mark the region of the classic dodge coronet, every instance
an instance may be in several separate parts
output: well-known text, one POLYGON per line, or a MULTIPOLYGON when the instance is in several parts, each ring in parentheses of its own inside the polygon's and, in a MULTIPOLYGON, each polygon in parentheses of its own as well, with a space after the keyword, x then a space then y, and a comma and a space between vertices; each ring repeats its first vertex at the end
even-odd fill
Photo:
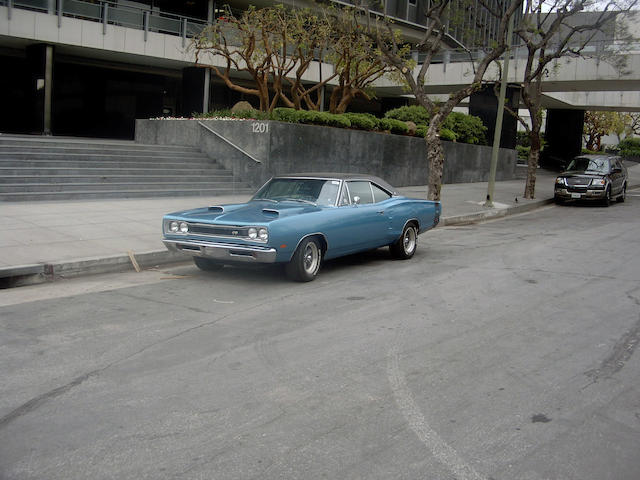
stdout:
POLYGON ((163 240, 168 249, 183 252, 193 256, 195 264, 203 270, 215 270, 226 264, 242 262, 267 263, 284 263, 288 277, 298 281, 310 281, 316 277, 322 261, 388 245, 393 256, 400 259, 407 259, 413 256, 417 246, 417 235, 438 225, 442 204, 433 201, 413 199, 398 195, 390 185, 377 177, 357 174, 291 174, 273 177, 247 203, 205 207, 165 215, 163 221, 163 240))

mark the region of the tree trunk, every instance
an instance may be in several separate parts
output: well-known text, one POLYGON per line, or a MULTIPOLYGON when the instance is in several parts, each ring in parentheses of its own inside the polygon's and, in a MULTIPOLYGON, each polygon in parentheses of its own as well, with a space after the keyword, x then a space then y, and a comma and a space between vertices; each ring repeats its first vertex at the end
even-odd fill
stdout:
POLYGON ((541 145, 539 131, 533 130, 529 133, 529 137, 531 146, 528 159, 528 164, 526 184, 525 185, 524 198, 529 199, 535 199, 535 191, 536 177, 540 154, 541 145))
POLYGON ((428 200, 440 201, 444 161, 444 152, 441 139, 438 134, 438 128, 434 127, 433 122, 427 131, 425 138, 427 153, 427 159, 429 167, 428 184, 428 200))

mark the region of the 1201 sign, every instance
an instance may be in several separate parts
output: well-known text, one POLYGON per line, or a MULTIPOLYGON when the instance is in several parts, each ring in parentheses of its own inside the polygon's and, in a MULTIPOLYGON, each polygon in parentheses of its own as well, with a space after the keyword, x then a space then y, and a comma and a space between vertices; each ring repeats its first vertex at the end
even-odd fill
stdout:
POLYGON ((264 122, 254 122, 251 124, 252 128, 252 132, 255 133, 264 133, 268 132, 268 124, 264 122))

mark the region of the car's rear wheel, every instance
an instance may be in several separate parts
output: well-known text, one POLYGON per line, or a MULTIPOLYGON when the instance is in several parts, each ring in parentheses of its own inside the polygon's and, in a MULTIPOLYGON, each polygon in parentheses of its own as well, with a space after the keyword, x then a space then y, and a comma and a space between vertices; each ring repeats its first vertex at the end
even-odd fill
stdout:
POLYGON ((306 282, 314 280, 320 268, 322 257, 322 251, 318 240, 314 238, 306 238, 301 242, 289 263, 285 267, 286 274, 290 279, 301 282, 306 282))
POLYGON ((204 271, 216 271, 220 270, 223 266, 223 264, 211 259, 199 257, 193 257, 194 262, 196 266, 200 269, 204 271))
POLYGON ((417 247, 417 231, 415 225, 409 223, 404 229, 399 239, 389 246, 390 252, 394 258, 403 259, 410 259, 414 254, 417 247))
POLYGON ((626 187, 627 189, 626 183, 625 183, 622 190, 621 195, 617 197, 617 201, 621 203, 625 201, 626 197, 626 187))

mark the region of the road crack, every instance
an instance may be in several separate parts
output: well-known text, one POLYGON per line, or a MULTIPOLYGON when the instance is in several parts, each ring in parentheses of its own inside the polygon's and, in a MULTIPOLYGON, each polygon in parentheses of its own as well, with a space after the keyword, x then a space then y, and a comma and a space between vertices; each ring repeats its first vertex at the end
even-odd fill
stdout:
MULTIPOLYGON (((610 378, 622 369, 632 356, 636 348, 640 342, 640 314, 638 319, 635 323, 616 343, 613 348, 611 353, 603 360, 598 368, 587 371, 585 375, 592 379, 592 384, 603 378, 610 378)), ((640 300, 633 296, 631 292, 627 292, 627 297, 640 308, 640 300)))

